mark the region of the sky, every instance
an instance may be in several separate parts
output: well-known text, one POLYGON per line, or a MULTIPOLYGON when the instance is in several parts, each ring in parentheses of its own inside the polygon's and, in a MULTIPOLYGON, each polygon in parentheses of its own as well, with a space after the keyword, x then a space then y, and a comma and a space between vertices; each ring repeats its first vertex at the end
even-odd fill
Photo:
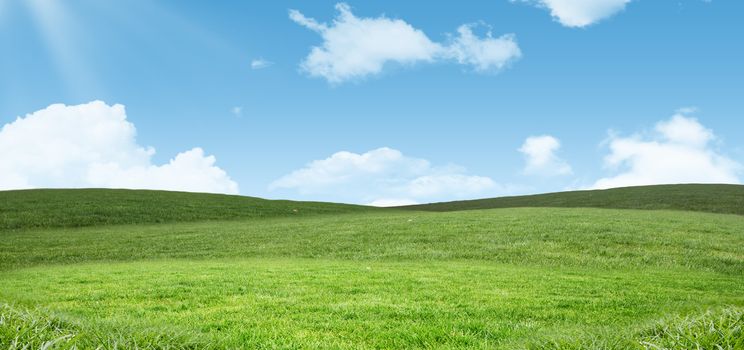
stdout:
POLYGON ((0 189, 63 187, 143 188, 238 194, 259 197, 392 205, 534 193, 665 183, 740 183, 744 177, 744 22, 744 2, 717 0, 507 0, 412 2, 390 1, 224 1, 216 2, 161 0, 0 0, 0 189))

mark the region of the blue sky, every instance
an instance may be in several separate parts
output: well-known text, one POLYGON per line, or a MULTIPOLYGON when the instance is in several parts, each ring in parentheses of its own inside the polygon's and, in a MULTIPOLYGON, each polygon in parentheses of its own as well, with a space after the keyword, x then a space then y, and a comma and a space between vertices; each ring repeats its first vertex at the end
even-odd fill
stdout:
POLYGON ((335 1, 289 2, 104 1, 0 0, 0 125, 6 125, 0 137, 0 188, 57 187, 116 187, 159 188, 232 193, 264 197, 389 204, 653 183, 696 182, 741 182, 744 159, 744 90, 743 1, 650 1, 604 0, 595 2, 494 0, 457 2, 346 1, 353 22, 344 22, 335 1), (290 9, 327 27, 329 36, 290 17, 290 9), (467 42, 458 30, 465 24, 475 38, 467 42), (181 153, 187 154, 169 168, 165 166, 181 153), (313 46, 323 55, 310 59, 313 46), (127 106, 125 111, 114 110, 115 103, 127 106), (206 174, 186 179, 183 173, 206 174), (55 103, 66 107, 45 110, 55 103))

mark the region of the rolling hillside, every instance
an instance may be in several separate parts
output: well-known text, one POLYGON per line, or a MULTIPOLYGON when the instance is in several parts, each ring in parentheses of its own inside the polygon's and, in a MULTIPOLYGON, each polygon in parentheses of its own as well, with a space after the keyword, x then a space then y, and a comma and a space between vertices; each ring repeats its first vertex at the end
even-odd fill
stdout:
POLYGON ((321 214, 335 214, 373 210, 369 207, 330 203, 271 200, 251 197, 216 194, 144 190, 94 189, 42 189, 32 190, 0 191, 0 230, 40 227, 77 227, 98 225, 179 222, 296 216, 305 216, 321 214))
POLYGON ((215 194, 142 190, 90 189, 56 189, 0 191, 0 230, 6 229, 68 227, 79 227, 100 225, 204 221, 209 220, 229 220, 327 214, 353 213, 401 209, 425 211, 448 211, 527 207, 554 207, 675 210, 695 211, 744 215, 744 185, 724 185, 690 184, 686 185, 665 185, 619 188, 607 190, 578 191, 425 204, 387 209, 335 203, 270 200, 252 197, 215 194))
MULTIPOLYGON (((45 190, 2 192, 0 197, 14 197, 15 206, 3 201, 2 227, 0 234, 0 349, 50 348, 55 349, 121 348, 260 349, 288 348, 361 349, 661 349, 710 348, 734 350, 744 347, 744 216, 689 211, 586 208, 505 208, 443 212, 369 208, 336 204, 269 201, 244 197, 148 191, 88 190, 45 190), (85 213, 99 213, 89 220, 85 213)), ((722 196, 717 208, 689 203, 689 207, 728 212, 740 198, 722 196)), ((663 197, 652 203, 635 202, 641 209, 658 209, 663 197)), ((707 187, 669 187, 677 191, 707 187)), ((629 205, 627 200, 605 205, 629 205)), ((699 190, 690 197, 712 192, 699 190)), ((616 194, 607 198, 632 198, 616 194)))
POLYGON ((596 190, 561 192, 535 195, 505 197, 437 203, 400 207, 404 209, 431 211, 449 211, 525 207, 548 207, 595 208, 672 210, 695 211, 744 215, 744 185, 694 184, 683 184, 681 185, 660 185, 619 188, 604 190, 596 190))

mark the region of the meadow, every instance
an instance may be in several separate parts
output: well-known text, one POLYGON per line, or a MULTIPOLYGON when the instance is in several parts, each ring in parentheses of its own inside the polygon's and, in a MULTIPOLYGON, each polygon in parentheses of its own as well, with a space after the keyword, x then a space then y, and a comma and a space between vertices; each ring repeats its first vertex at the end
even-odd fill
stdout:
POLYGON ((308 349, 476 348, 483 349, 744 349, 744 216, 740 215, 744 186, 680 185, 567 193, 384 209, 338 204, 263 200, 247 197, 148 191, 106 190, 40 190, 0 192, 0 349, 132 349, 308 349))

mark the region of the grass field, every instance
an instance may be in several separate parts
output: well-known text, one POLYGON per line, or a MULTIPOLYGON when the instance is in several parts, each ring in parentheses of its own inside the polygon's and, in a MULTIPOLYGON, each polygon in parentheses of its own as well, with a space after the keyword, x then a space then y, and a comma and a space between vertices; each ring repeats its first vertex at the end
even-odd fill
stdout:
POLYGON ((723 184, 688 184, 684 185, 663 185, 628 187, 604 190, 591 190, 553 193, 523 196, 505 197, 437 203, 409 206, 404 208, 416 210, 440 211, 468 210, 523 207, 551 207, 596 208, 674 210, 696 211, 744 215, 744 186, 723 184))
MULTIPOLYGON (((691 199, 677 210, 574 208, 569 198, 551 207, 488 209, 444 212, 404 209, 379 209, 333 204, 268 201, 244 197, 141 191, 73 190, 0 192, 0 260, 0 349, 64 348, 265 348, 387 349, 392 348, 574 349, 744 349, 744 216, 706 212, 735 212, 740 195, 721 196, 722 187, 701 185, 650 188, 657 196, 686 194, 691 199), (93 207, 99 213, 90 219, 86 214, 93 207), (718 198, 721 209, 712 208, 718 198)), ((631 195, 616 189, 605 196, 605 206, 625 208, 631 195)), ((638 208, 669 209, 661 198, 638 208)))
POLYGON ((198 193, 132 190, 112 190, 90 189, 67 190, 61 189, 0 191, 0 229, 23 229, 28 228, 75 227, 102 225, 180 222, 298 216, 368 211, 368 207, 329 203, 268 200, 253 197, 198 193))

